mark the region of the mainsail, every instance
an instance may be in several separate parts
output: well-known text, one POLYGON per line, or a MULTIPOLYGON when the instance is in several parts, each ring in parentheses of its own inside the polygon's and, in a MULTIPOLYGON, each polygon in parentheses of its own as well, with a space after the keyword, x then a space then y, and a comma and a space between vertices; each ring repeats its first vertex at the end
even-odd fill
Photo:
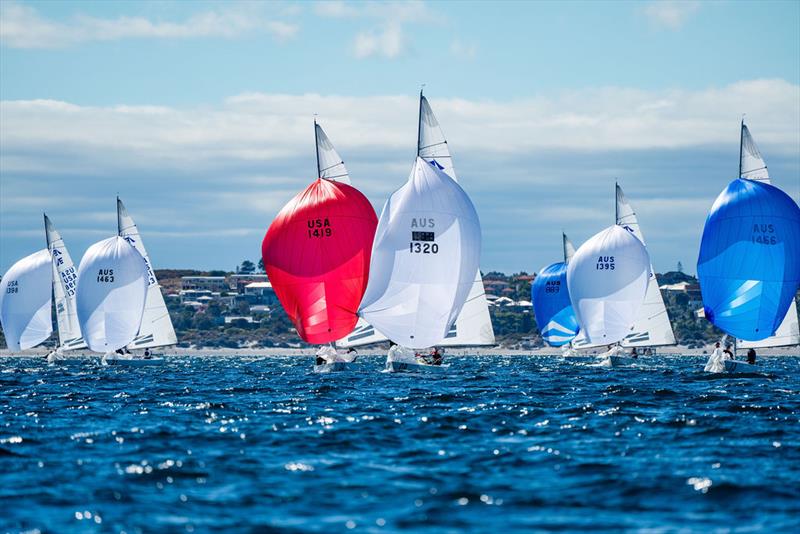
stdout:
MULTIPOLYGON (((654 269, 651 264, 650 275, 646 297, 632 330, 621 342, 622 346, 628 347, 641 346, 654 346, 675 345, 676 341, 667 310, 664 303, 654 269)), ((646 246, 644 238, 635 212, 623 193, 621 188, 617 183, 616 188, 616 224, 633 234, 646 246)))
POLYGON ((350 185, 351 183, 349 175, 344 163, 332 143, 319 124, 315 121, 315 132, 317 161, 318 177, 323 179, 332 180, 350 185))
POLYGON ((458 181, 446 139, 428 101, 420 91, 417 152, 417 156, 432 164, 455 180, 458 181))
MULTIPOLYGON (((435 344, 440 347, 491 346, 495 344, 495 338, 487 304, 482 280, 479 275, 474 281, 469 294, 456 321, 449 330, 443 341, 435 344)), ((382 334, 361 317, 354 330, 346 337, 337 341, 336 346, 343 348, 353 347, 389 341, 387 337, 382 334)))
POLYGON ((144 312, 140 328, 137 335, 127 348, 132 350, 176 345, 177 337, 158 282, 155 275, 149 256, 145 248, 137 226, 130 216, 121 200, 117 197, 118 235, 123 238, 143 257, 146 266, 148 279, 148 289, 144 312))
POLYGON ((360 315, 385 336, 397 343, 412 348, 426 348, 442 342, 458 316, 473 286, 479 264, 481 235, 478 216, 468 195, 451 177, 421 158, 417 158, 408 182, 390 196, 383 209, 373 245, 369 284, 360 308, 360 315))
POLYGON ((7 345, 13 352, 35 347, 49 338, 52 332, 52 295, 51 291, 52 277, 51 257, 48 249, 43 249, 16 262, 5 274, 0 282, 0 318, 7 345))
POLYGON ((766 164, 750 133, 748 128, 742 120, 741 126, 740 139, 740 163, 739 176, 742 178, 770 183, 770 180, 766 164))
POLYGON ((743 121, 741 128, 739 178, 731 182, 717 198, 709 213, 704 227, 697 267, 706 318, 727 333, 743 341, 761 341, 774 336, 782 323, 793 320, 788 315, 800 282, 800 209, 792 198, 778 188, 770 184, 766 165, 743 121))
POLYGON ((738 339, 736 345, 737 349, 762 348, 768 348, 800 345, 800 325, 798 321, 798 316, 796 304, 792 301, 786 314, 783 320, 773 335, 763 340, 757 341, 749 341, 738 339))
POLYGON ((650 262, 646 248, 634 235, 620 226, 613 225, 592 237, 579 248, 567 268, 567 284, 572 305, 581 328, 590 344, 610 344, 620 341, 629 334, 639 314, 646 295, 650 273, 650 262))
POLYGON ((537 324, 545 342, 552 346, 557 347, 567 344, 578 334, 579 328, 575 314, 570 301, 566 278, 567 266, 575 252, 574 248, 566 235, 562 233, 564 261, 552 264, 542 269, 534 280, 531 289, 532 300, 537 324))
POLYGON ((48 217, 44 215, 45 230, 48 249, 52 257, 52 287, 54 297, 59 339, 58 351, 76 350, 86 348, 86 344, 82 337, 78 320, 76 302, 77 270, 62 238, 48 217))
POLYGON ((142 256, 123 237, 115 236, 93 244, 84 255, 78 268, 77 294, 76 298, 77 310, 81 331, 90 349, 96 352, 108 352, 123 348, 131 343, 139 331, 148 292, 148 270, 142 256))
POLYGON ((333 342, 351 333, 358 319, 357 311, 366 287, 370 268, 370 256, 377 220, 373 207, 362 193, 350 185, 346 169, 319 125, 315 123, 319 178, 286 204, 269 227, 262 244, 262 255, 267 274, 282 305, 303 340, 309 343, 319 344, 333 342))

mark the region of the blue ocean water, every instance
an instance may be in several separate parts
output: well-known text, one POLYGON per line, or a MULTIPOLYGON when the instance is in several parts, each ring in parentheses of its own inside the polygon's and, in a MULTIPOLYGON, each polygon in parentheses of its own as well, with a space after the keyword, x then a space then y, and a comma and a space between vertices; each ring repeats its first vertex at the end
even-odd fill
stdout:
POLYGON ((451 375, 439 378, 378 373, 382 359, 365 357, 356 372, 312 375, 310 358, 175 357, 162 367, 129 368, 101 367, 97 362, 58 368, 33 359, 0 359, 0 531, 104 532, 221 531, 509 532, 541 529, 799 531, 800 522, 800 358, 763 358, 763 373, 746 378, 706 376, 701 357, 647 359, 641 369, 600 369, 564 362, 550 357, 450 357, 451 375))

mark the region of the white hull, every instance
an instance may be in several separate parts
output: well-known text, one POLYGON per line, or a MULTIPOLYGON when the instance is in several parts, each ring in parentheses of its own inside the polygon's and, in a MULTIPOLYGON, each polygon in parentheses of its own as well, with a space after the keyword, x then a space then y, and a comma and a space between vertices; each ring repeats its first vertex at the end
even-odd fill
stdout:
POLYGON ((449 369, 449 364, 437 365, 433 365, 421 363, 404 362, 396 361, 386 361, 385 372, 396 373, 428 373, 439 374, 444 373, 449 369))
POLYGON ((638 359, 622 356, 610 356, 609 358, 611 363, 611 367, 617 367, 630 366, 636 364, 638 361, 638 359))
POLYGON ((348 368, 348 362, 334 362, 332 363, 327 363, 318 365, 314 365, 314 373, 325 373, 346 371, 348 368))
POLYGON ((725 367, 725 371, 729 373, 752 373, 759 372, 758 366, 753 364, 737 360, 725 360, 724 363, 725 367))
POLYGON ((105 359, 104 363, 108 365, 119 365, 135 367, 150 366, 163 364, 165 360, 162 358, 155 357, 153 358, 132 358, 128 359, 124 358, 116 359, 117 358, 109 359, 105 359))

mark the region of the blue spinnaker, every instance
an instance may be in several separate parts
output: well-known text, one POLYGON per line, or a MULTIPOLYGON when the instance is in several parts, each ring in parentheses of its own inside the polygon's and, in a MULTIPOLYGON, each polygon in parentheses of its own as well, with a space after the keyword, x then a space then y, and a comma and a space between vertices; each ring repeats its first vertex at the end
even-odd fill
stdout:
POLYGON ((773 335, 786 314, 800 283, 800 209, 793 199, 780 189, 769 184, 740 178, 732 181, 716 200, 706 220, 697 267, 706 318, 728 334, 747 341, 758 341, 773 335))
POLYGON ((532 298, 536 320, 543 338, 550 345, 556 347, 561 346, 571 341, 577 334, 579 330, 578 323, 571 304, 566 282, 567 263, 561 262, 546 266, 534 280, 531 289, 532 298))

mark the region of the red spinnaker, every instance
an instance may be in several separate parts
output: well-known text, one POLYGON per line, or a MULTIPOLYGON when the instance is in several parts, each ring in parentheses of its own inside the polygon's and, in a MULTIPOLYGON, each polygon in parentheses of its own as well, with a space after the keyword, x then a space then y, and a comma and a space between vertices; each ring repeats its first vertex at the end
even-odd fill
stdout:
POLYGON ((328 343, 342 338, 351 333, 357 321, 357 311, 367 285, 372 245, 377 224, 375 211, 365 196, 352 186, 319 178, 284 206, 269 228, 262 243, 262 254, 265 268, 276 294, 302 339, 311 344, 328 343))

